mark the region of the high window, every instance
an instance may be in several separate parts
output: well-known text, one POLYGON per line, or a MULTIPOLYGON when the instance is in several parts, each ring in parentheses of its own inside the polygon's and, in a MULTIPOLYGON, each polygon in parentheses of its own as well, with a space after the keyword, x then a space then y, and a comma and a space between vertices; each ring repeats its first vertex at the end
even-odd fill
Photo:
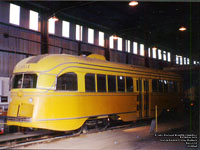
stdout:
POLYGON ((136 54, 138 53, 138 47, 137 42, 133 42, 133 53, 136 54))
POLYGON ((176 64, 179 64, 179 58, 177 54, 176 57, 176 64))
POLYGON ((129 52, 130 54, 130 40, 126 40, 125 42, 126 52, 129 52))
POLYGON ((91 74, 89 73, 85 75, 85 88, 86 92, 96 92, 95 83, 95 74, 91 74))
POLYGON ((89 43, 93 44, 94 42, 94 29, 88 28, 88 43, 89 43))
POLYGON ((178 57, 180 58, 180 65, 183 65, 183 57, 182 56, 178 57))
POLYGON ((20 7, 16 5, 12 4, 10 4, 10 11, 9 22, 13 24, 18 25, 20 24, 20 7))
POLYGON ((151 48, 148 48, 148 57, 151 57, 151 48))
POLYGON ((187 60, 185 56, 183 59, 183 63, 186 64, 187 64, 187 60))
POLYGON ((187 58, 187 64, 190 64, 190 60, 191 59, 187 58))
POLYGON ((140 44, 140 55, 143 56, 144 56, 144 44, 140 44))
POLYGON ((99 46, 104 46, 104 32, 99 32, 99 46))
POLYGON ((114 41, 113 36, 110 36, 109 39, 109 46, 112 50, 114 47, 114 41))
POLYGON ((152 48, 152 58, 157 58, 156 50, 158 50, 156 48, 152 48))
POLYGON ((162 52, 159 48, 158 50, 158 59, 161 60, 162 58, 162 52))
POLYGON ((58 77, 57 81, 57 85, 56 90, 72 91, 77 91, 77 86, 78 88, 77 81, 77 76, 76 74, 71 72, 72 73, 67 73, 62 75, 58 77))
POLYGON ((78 25, 76 25, 76 40, 82 41, 82 26, 78 25))
POLYGON ((169 51, 167 54, 167 61, 170 62, 171 62, 171 53, 169 51))
POLYGON ((166 61, 167 59, 166 55, 166 51, 163 51, 163 60, 166 61))
POLYGON ((69 38, 70 32, 70 23, 67 21, 62 21, 62 36, 65 37, 69 38))
POLYGON ((118 40, 117 44, 118 46, 118 50, 121 51, 122 51, 122 38, 118 37, 118 39, 116 40, 118 40))
POLYGON ((30 10, 30 14, 29 27, 30 29, 38 31, 38 13, 34 11, 30 10))
POLYGON ((182 56, 180 56, 176 55, 176 64, 178 64, 182 65, 183 64, 183 60, 182 56))
POLYGON ((55 34, 55 20, 50 18, 48 21, 48 28, 49 26, 48 30, 49 28, 49 33, 54 34, 55 34))

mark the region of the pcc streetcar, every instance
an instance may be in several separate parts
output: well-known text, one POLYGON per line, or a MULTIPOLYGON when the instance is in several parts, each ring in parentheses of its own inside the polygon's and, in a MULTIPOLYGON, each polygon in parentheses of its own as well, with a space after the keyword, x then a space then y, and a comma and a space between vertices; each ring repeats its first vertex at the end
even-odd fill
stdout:
POLYGON ((114 120, 133 121, 140 119, 154 117, 156 104, 158 107, 158 114, 165 110, 177 109, 180 104, 181 80, 180 76, 174 73, 158 70, 111 62, 105 60, 104 56, 93 54, 86 57, 82 56, 76 56, 64 54, 47 54, 26 58, 19 62, 14 69, 12 78, 11 99, 8 110, 7 125, 14 125, 23 127, 40 128, 61 131, 68 131, 75 130, 83 126, 83 124, 89 120, 106 120, 110 119, 114 120))

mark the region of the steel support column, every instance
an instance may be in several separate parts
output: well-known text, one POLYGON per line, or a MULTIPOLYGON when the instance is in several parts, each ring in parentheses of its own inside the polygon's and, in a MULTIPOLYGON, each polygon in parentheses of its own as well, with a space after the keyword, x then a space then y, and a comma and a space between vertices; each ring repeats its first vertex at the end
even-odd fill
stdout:
POLYGON ((41 16, 41 54, 47 54, 48 52, 48 37, 49 39, 48 32, 48 16, 45 14, 41 14, 40 18, 41 16))
POLYGON ((104 55, 106 59, 106 60, 110 61, 110 56, 109 43, 109 35, 105 34, 104 35, 105 41, 104 45, 105 49, 104 55))

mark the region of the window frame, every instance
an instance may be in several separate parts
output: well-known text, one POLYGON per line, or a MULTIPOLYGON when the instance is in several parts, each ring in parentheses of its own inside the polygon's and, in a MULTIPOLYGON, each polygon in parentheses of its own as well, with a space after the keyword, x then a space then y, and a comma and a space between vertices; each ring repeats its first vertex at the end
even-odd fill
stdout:
POLYGON ((86 73, 84 77, 85 82, 85 93, 91 93, 89 92, 93 93, 97 92, 97 87, 96 74, 94 73, 86 73), (86 86, 87 86, 86 81, 86 76, 88 75, 94 75, 94 90, 92 91, 87 91, 87 87, 86 86))
POLYGON ((40 30, 39 29, 39 13, 35 11, 31 10, 29 12, 29 29, 36 31, 40 30), (35 25, 36 26, 32 26, 33 22, 35 25), (37 19, 35 18, 37 15, 37 19), (33 18, 33 19, 30 18, 34 17, 33 18))
POLYGON ((106 75, 104 74, 96 74, 97 78, 96 76, 97 80, 97 92, 102 93, 108 92, 107 91, 107 87, 106 82, 107 84, 106 75), (99 84, 98 77, 100 76, 104 76, 105 78, 105 90, 101 91, 99 91, 99 84))
POLYGON ((70 38, 70 22, 69 22, 65 20, 63 20, 62 23, 62 37, 69 38, 70 38))
POLYGON ((37 89, 38 79, 38 74, 36 73, 32 73, 26 72, 28 73, 19 73, 13 74, 11 81, 11 89, 32 89, 37 89), (22 87, 24 86, 24 76, 26 75, 35 75, 36 77, 35 83, 35 87, 31 87, 31 88, 30 87, 26 88, 22 87), (13 83, 14 77, 17 75, 21 75, 22 76, 21 80, 22 79, 20 87, 14 88, 13 83))
POLYGON ((78 92, 78 74, 75 72, 66 72, 62 74, 56 78, 56 87, 55 91, 69 92, 78 92), (76 90, 64 90, 62 89, 63 90, 58 89, 60 90, 57 90, 58 80, 58 78, 64 75, 68 74, 71 73, 72 73, 76 75, 76 82, 77 86, 76 84, 76 90))
POLYGON ((105 44, 104 39, 105 41, 104 35, 105 37, 104 32, 99 31, 99 43, 98 41, 99 45, 100 46, 104 47, 105 44))
POLYGON ((121 75, 117 76, 117 92, 124 93, 126 92, 126 85, 125 76, 119 76, 121 75), (120 77, 122 77, 124 82, 124 89, 119 91, 119 83, 120 77))
POLYGON ((88 43, 90 44, 94 44, 94 31, 95 33, 94 29, 90 28, 88 28, 88 43))
POLYGON ((116 93, 117 91, 117 81, 116 83, 117 80, 115 75, 107 75, 107 80, 108 90, 107 88, 108 93, 113 93, 111 92, 116 93), (109 91, 109 84, 110 86, 109 81, 109 77, 114 77, 115 87, 115 91, 109 91))
POLYGON ((134 92, 134 81, 133 77, 127 76, 125 78, 125 87, 126 85, 125 89, 126 87, 126 92, 129 93, 134 92), (128 84, 127 79, 127 78, 132 79, 132 91, 128 91, 128 87, 126 86, 128 86, 127 82, 128 84))
POLYGON ((21 7, 12 3, 10 3, 9 8, 9 23, 15 25, 19 26, 20 24, 20 19, 21 7), (11 7, 16 7, 14 8, 18 9, 16 14, 16 11, 12 10, 11 11, 11 7), (18 16, 16 16, 12 15, 14 14, 18 16), (13 17, 16 17, 14 20, 13 17))

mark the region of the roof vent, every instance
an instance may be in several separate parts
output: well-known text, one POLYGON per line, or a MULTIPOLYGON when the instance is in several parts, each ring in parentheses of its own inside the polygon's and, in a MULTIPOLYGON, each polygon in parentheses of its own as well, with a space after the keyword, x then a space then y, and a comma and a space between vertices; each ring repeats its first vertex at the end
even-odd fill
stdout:
POLYGON ((31 58, 27 63, 37 63, 42 59, 48 55, 49 54, 44 54, 46 55, 39 55, 31 58))
POLYGON ((95 54, 91 54, 86 57, 96 59, 102 60, 106 60, 104 56, 102 55, 95 54))

